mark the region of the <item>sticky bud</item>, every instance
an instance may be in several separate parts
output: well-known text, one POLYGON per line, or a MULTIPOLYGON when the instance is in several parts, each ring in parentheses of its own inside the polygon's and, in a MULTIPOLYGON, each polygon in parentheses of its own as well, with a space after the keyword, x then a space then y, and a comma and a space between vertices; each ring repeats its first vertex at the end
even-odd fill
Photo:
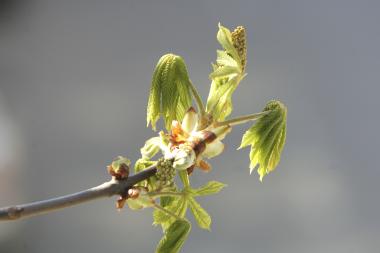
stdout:
POLYGON ((107 166, 107 169, 109 174, 114 177, 118 180, 127 179, 129 175, 129 172, 130 160, 124 157, 120 156, 118 156, 118 158, 114 161, 110 164, 112 165, 107 166))
POLYGON ((132 188, 128 190, 128 198, 133 199, 137 199, 139 197, 140 191, 138 188, 132 188))

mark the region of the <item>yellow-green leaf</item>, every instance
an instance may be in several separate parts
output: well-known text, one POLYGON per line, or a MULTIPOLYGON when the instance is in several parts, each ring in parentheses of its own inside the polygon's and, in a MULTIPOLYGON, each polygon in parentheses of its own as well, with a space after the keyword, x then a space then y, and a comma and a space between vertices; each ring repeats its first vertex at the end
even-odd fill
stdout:
POLYGON ((161 137, 159 136, 155 137, 153 137, 147 140, 144 145, 140 150, 141 154, 143 159, 147 159, 148 160, 155 156, 160 150, 161 141, 161 137))
POLYGON ((136 199, 128 198, 126 202, 127 202, 128 205, 132 210, 136 210, 144 208, 151 207, 154 205, 154 200, 145 193, 147 192, 141 191, 139 196, 136 199))
MULTIPOLYGON (((151 161, 144 159, 140 159, 135 162, 135 166, 134 167, 135 173, 138 173, 142 171, 156 163, 155 161, 151 161)), ((151 176, 153 177, 150 177, 145 181, 140 182, 136 185, 139 186, 148 186, 149 190, 154 189, 157 180, 156 176, 151 176)))
POLYGON ((121 166, 127 165, 125 166, 129 167, 131 163, 129 159, 125 157, 121 156, 118 156, 116 160, 113 161, 111 165, 114 171, 117 172, 121 169, 121 166))
POLYGON ((191 211, 192 212, 199 227, 203 229, 210 230, 211 221, 211 217, 210 216, 193 197, 189 196, 188 198, 191 211))
POLYGON ((185 63, 182 57, 172 54, 166 54, 160 58, 153 73, 152 84, 148 101, 147 112, 147 125, 152 124, 152 128, 155 130, 158 119, 162 116, 166 127, 169 131, 173 120, 177 120, 181 121, 185 113, 191 105, 192 100, 190 87, 191 85, 188 75, 185 63))
MULTIPOLYGON (((188 204, 188 203, 187 199, 183 197, 173 199, 170 204, 162 207, 181 218, 185 216, 187 210, 188 204)), ((155 209, 153 213, 153 220, 154 220, 153 224, 156 225, 161 225, 164 231, 176 220, 173 216, 158 209, 155 209)))
POLYGON ((265 107, 263 111, 268 111, 270 112, 257 120, 256 124, 251 127, 243 136, 240 148, 242 148, 251 145, 250 158, 250 173, 259 164, 258 171, 261 182, 265 175, 274 170, 277 165, 278 165, 285 142, 286 138, 286 131, 287 109, 285 105, 278 101, 270 101, 265 107))
POLYGON ((176 220, 175 222, 171 224, 169 228, 166 230, 164 235, 157 246, 156 253, 178 253, 181 248, 186 240, 189 233, 191 229, 191 225, 188 221, 184 220, 176 220))
POLYGON ((232 37, 231 33, 229 29, 223 26, 219 23, 219 29, 217 35, 217 39, 218 41, 227 52, 228 53, 234 58, 236 59, 239 58, 238 52, 234 46, 233 44, 232 37))
POLYGON ((217 181, 210 181, 205 185, 199 188, 191 189, 193 195, 196 196, 204 196, 208 195, 215 194, 222 190, 222 189, 227 185, 217 181))
MULTIPOLYGON (((239 54, 240 47, 236 48, 241 44, 246 44, 245 39, 245 35, 239 38, 240 44, 234 44, 234 38, 229 29, 226 28, 219 24, 219 30, 217 34, 217 38, 224 50, 217 50, 217 55, 216 64, 213 64, 213 71, 209 76, 212 81, 206 107, 206 112, 210 113, 215 121, 223 121, 232 111, 232 94, 245 75, 244 70, 246 60, 241 58, 239 54)), ((241 55, 245 57, 245 54, 241 55)))

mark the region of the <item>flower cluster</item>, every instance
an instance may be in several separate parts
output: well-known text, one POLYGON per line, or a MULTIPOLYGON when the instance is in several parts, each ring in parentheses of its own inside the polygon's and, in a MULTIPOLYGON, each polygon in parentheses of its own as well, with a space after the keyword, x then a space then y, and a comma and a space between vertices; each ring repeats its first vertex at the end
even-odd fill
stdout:
POLYGON ((156 166, 157 170, 156 177, 157 177, 159 181, 163 183, 163 185, 169 185, 173 183, 174 178, 176 174, 176 170, 173 167, 173 161, 168 159, 160 158, 158 161, 156 166))
POLYGON ((247 55, 246 57, 247 52, 246 41, 246 35, 245 28, 242 26, 237 26, 234 31, 231 33, 233 45, 238 52, 241 62, 243 72, 244 70, 246 65, 246 61, 247 55))

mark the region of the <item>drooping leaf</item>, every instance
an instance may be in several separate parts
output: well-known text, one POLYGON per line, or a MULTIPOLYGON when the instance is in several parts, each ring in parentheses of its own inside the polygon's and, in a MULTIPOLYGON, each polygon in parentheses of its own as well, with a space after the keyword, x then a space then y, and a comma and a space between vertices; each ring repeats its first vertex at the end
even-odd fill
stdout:
POLYGON ((219 30, 217 34, 217 38, 224 50, 217 50, 217 57, 216 64, 213 64, 213 72, 209 75, 212 81, 206 107, 206 111, 212 115, 214 120, 222 121, 232 113, 232 94, 245 75, 244 71, 246 62, 246 42, 245 29, 241 27, 236 28, 234 32, 231 33, 228 29, 219 24, 219 30))
POLYGON ((287 110, 284 104, 278 101, 270 101, 265 107, 263 111, 270 111, 269 113, 258 119, 256 123, 251 128, 247 130, 243 137, 239 149, 251 145, 250 158, 250 173, 259 164, 258 172, 261 182, 265 175, 274 170, 277 165, 278 165, 285 142, 286 138, 286 130, 287 110))
POLYGON ((184 220, 176 220, 175 222, 171 224, 169 228, 165 231, 165 233, 163 237, 158 244, 156 251, 156 253, 175 253, 179 252, 179 251, 183 245, 191 229, 191 225, 188 221, 184 220))
POLYGON ((162 116, 166 127, 169 131, 173 120, 181 121, 185 113, 191 105, 192 100, 190 86, 191 86, 185 63, 182 57, 172 54, 166 54, 160 58, 155 68, 152 80, 152 84, 149 97, 147 111, 147 125, 152 124, 152 128, 155 130, 158 119, 162 116))
POLYGON ((211 217, 210 216, 193 197, 189 196, 188 198, 191 211, 192 212, 199 227, 203 229, 210 230, 211 221, 211 217))
POLYGON ((199 188, 191 189, 193 195, 196 196, 204 196, 208 195, 215 194, 222 190, 222 189, 227 185, 217 181, 210 181, 205 185, 199 188))

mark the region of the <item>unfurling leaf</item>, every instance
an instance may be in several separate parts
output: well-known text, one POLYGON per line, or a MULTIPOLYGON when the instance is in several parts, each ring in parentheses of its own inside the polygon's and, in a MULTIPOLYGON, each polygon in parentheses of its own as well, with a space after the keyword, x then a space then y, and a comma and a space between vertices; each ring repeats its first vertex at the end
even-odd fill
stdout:
POLYGON ((199 227, 203 229, 210 230, 211 221, 211 217, 210 216, 193 197, 189 196, 188 198, 191 211, 192 212, 199 227))
POLYGON ((160 151, 164 151, 169 148, 168 147, 168 143, 169 141, 163 132, 162 130, 159 135, 160 136, 154 137, 153 137, 147 140, 144 145, 140 150, 142 158, 146 160, 150 160, 152 158, 160 151))
POLYGON ((184 220, 176 220, 175 222, 171 224, 169 228, 166 230, 164 235, 157 246, 156 253, 175 253, 179 252, 179 251, 183 245, 191 229, 191 225, 188 221, 184 220))
POLYGON ((158 137, 153 137, 147 140, 144 145, 140 150, 142 158, 145 159, 149 160, 152 158, 160 151, 161 137, 157 136, 158 137))
POLYGON ((129 173, 129 167, 131 163, 129 159, 125 157, 121 156, 118 156, 107 168, 108 172, 114 177, 119 180, 128 178, 129 173))
POLYGON ((181 121, 186 111, 190 108, 192 101, 191 92, 190 88, 191 84, 188 75, 185 63, 182 57, 172 54, 163 55, 158 62, 154 71, 147 109, 147 125, 152 124, 152 127, 155 131, 156 123, 162 115, 166 127, 169 131, 173 120, 181 121))
POLYGON ((257 120, 256 124, 252 126, 249 130, 247 130, 242 139, 241 145, 238 149, 251 145, 250 158, 250 173, 259 164, 258 172, 261 182, 265 175, 274 170, 279 163, 281 154, 286 140, 286 130, 287 110, 284 104, 278 101, 270 101, 265 107, 263 111, 268 111, 270 112, 257 120))
POLYGON ((210 181, 205 185, 199 188, 193 189, 191 190, 193 195, 196 196, 204 196, 208 195, 215 194, 222 190, 222 189, 227 185, 217 181, 210 181))
POLYGON ((232 111, 232 94, 245 75, 244 71, 246 63, 246 40, 245 29, 241 26, 237 27, 234 32, 231 33, 228 29, 219 24, 219 30, 217 34, 217 38, 224 50, 217 50, 217 57, 216 64, 213 64, 213 71, 210 75, 210 79, 212 80, 210 91, 207 102, 206 111, 212 115, 214 120, 219 121, 223 121, 232 111))

